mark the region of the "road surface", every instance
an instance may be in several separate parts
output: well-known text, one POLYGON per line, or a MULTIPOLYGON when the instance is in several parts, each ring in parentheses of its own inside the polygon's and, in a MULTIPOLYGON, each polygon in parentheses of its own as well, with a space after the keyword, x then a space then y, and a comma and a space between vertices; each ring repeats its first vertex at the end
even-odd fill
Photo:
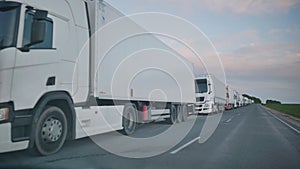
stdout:
MULTIPOLYGON (((133 158, 121 157, 107 151, 95 144, 90 138, 86 138, 69 142, 66 143, 61 151, 56 154, 49 156, 38 156, 27 151, 0 154, 0 168, 44 168, 53 168, 104 169, 127 169, 131 168, 146 169, 193 169, 197 168, 230 169, 254 169, 259 168, 268 169, 300 169, 300 129, 285 121, 281 121, 275 117, 259 105, 251 105, 241 108, 224 112, 217 128, 211 137, 205 142, 200 144, 199 139, 200 133, 206 119, 212 117, 220 115, 202 116, 195 117, 195 125, 181 142, 162 154, 153 157, 145 158, 133 158)), ((133 137, 142 138, 154 136, 167 130, 171 126, 161 122, 144 125, 139 127, 133 137)), ((152 147, 145 147, 142 145, 136 145, 126 151, 137 154, 143 150, 149 152, 156 150, 163 149, 165 145, 155 142, 152 147)), ((110 133, 96 136, 103 139, 108 143, 115 144, 120 136, 114 133, 110 133)), ((193 121, 191 116, 187 122, 174 125, 177 132, 181 132, 181 127, 193 121)), ((116 150, 123 145, 120 141, 116 150)), ((173 138, 169 138, 171 143, 173 138)), ((173 134, 181 134, 176 132, 173 134)))

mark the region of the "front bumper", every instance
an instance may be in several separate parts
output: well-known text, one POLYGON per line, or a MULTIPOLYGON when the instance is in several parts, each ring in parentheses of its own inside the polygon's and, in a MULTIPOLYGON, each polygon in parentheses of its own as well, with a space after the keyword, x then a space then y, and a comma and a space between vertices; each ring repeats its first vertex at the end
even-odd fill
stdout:
POLYGON ((2 123, 4 124, 0 124, 0 136, 1 134, 0 141, 0 153, 13 151, 20 150, 28 148, 29 142, 29 140, 22 141, 18 142, 12 142, 11 129, 11 123, 2 123))
POLYGON ((213 108, 212 110, 211 106, 208 107, 204 105, 207 103, 203 102, 205 103, 196 103, 195 108, 195 114, 209 114, 213 112, 213 108))
POLYGON ((204 108, 200 111, 195 111, 195 113, 200 114, 208 114, 213 113, 213 110, 210 108, 204 108))
POLYGON ((32 117, 32 111, 28 110, 25 110, 15 111, 13 102, 9 102, 7 103, 2 103, 0 104, 0 108, 8 108, 9 112, 8 115, 8 119, 0 121, 0 153, 13 151, 20 150, 28 148, 30 135, 31 131, 32 117))

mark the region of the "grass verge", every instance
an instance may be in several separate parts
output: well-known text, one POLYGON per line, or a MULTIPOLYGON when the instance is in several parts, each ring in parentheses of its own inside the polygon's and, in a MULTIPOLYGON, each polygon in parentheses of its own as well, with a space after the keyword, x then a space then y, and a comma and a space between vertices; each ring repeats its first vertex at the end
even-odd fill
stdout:
POLYGON ((265 106, 272 109, 276 110, 280 112, 288 114, 295 117, 300 118, 300 104, 266 104, 265 106))

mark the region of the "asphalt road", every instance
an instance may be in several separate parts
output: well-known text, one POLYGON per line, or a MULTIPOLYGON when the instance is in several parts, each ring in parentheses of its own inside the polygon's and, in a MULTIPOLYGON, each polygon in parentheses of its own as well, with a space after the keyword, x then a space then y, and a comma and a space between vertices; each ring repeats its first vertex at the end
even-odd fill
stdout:
POLYGON ((187 122, 182 123, 171 126, 163 122, 153 123, 140 126, 132 137, 139 138, 145 138, 159 135, 173 128, 171 135, 177 136, 182 134, 189 125, 195 120, 193 127, 184 138, 177 144, 172 137, 168 137, 161 141, 158 139, 149 140, 152 144, 127 141, 122 141, 122 136, 113 132, 96 136, 92 139, 86 138, 66 143, 61 151, 56 154, 46 157, 38 156, 27 151, 0 154, 0 168, 54 168, 103 169, 127 169, 131 168, 148 169, 176 169, 215 168, 226 169, 242 169, 246 168, 253 169, 259 168, 268 169, 287 169, 300 169, 300 129, 285 121, 280 121, 259 105, 251 105, 245 107, 233 110, 227 111, 222 114, 218 114, 207 116, 189 117, 187 122), (210 135, 204 132, 200 135, 201 131, 204 127, 205 121, 218 118, 221 117, 218 127, 206 141, 203 138, 210 135), (113 145, 115 154, 108 151, 94 143, 94 141, 108 146, 113 145), (140 157, 148 153, 157 153, 161 150, 164 153, 146 158, 128 158, 131 157, 140 157), (205 141, 204 143, 199 143, 199 136, 201 142, 205 141), (175 146, 169 146, 172 144, 176 144, 175 146), (123 156, 114 155, 118 154, 123 156))

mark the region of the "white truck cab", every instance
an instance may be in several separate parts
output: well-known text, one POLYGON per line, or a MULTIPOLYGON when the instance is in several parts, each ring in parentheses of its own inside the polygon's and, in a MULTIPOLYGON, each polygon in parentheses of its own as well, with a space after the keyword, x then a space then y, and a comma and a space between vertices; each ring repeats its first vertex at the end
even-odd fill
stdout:
POLYGON ((195 77, 196 96, 195 113, 202 114, 206 114, 224 111, 226 102, 226 98, 225 97, 226 93, 225 89, 225 85, 224 83, 220 81, 212 75, 206 75, 196 78, 195 77))
MULTIPOLYGON (((87 56, 86 59, 81 61, 84 66, 89 60, 89 50, 81 50, 85 43, 87 43, 89 38, 89 31, 86 11, 84 10, 86 5, 85 1, 74 1, 72 2, 55 0, 49 1, 27 0, 16 0, 14 1, 0 1, 0 131, 1 135, 0 142, 0 152, 14 151, 31 147, 35 144, 39 144, 38 148, 42 154, 50 154, 56 152, 62 145, 65 139, 71 139, 75 138, 76 133, 70 131, 76 126, 74 103, 82 102, 86 102, 88 95, 88 67, 85 68, 86 75, 82 74, 74 81, 73 77, 74 67, 79 54, 87 56), (34 136, 35 131, 41 124, 55 126, 53 132, 42 132, 41 136, 38 140, 34 136), (45 144, 53 143, 54 148, 43 148, 45 144), (46 117, 47 123, 40 121, 41 117, 46 117)), ((42 130, 48 128, 52 131, 53 128, 46 127, 40 129, 42 130)))

